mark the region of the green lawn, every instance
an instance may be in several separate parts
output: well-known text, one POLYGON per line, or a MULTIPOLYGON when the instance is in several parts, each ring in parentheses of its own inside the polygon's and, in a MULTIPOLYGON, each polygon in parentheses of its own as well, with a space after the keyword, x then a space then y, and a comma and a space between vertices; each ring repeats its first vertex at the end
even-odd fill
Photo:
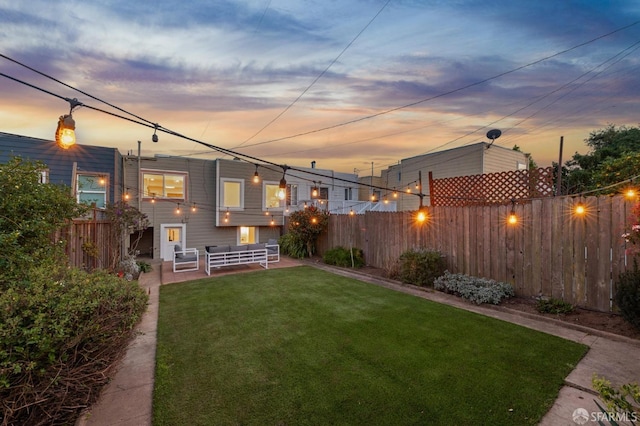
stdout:
POLYGON ((400 425, 415 424, 469 425, 536 424, 554 402, 564 378, 587 351, 585 346, 508 323, 304 266, 211 278, 161 287, 154 403, 154 425, 223 425, 230 424, 263 425, 400 425))

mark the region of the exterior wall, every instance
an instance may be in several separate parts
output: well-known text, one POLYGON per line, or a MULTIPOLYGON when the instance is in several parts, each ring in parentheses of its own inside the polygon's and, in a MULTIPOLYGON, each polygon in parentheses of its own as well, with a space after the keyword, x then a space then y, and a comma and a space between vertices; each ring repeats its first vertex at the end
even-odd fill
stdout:
POLYGON ((286 176, 287 183, 296 185, 298 190, 297 197, 297 204, 290 206, 290 210, 294 211, 303 208, 306 202, 309 205, 316 205, 322 209, 334 214, 343 214, 347 213, 351 207, 358 204, 359 196, 359 188, 357 175, 352 173, 336 172, 328 169, 306 168, 296 168, 296 171, 289 171, 286 176), (327 197, 312 197, 312 187, 326 188, 327 197), (346 199, 345 190, 351 194, 350 199, 346 199))
POLYGON ((430 171, 435 179, 491 173, 502 171, 517 170, 519 164, 528 164, 528 160, 523 153, 499 146, 493 145, 488 149, 489 143, 482 142, 475 144, 401 160, 400 164, 392 166, 382 171, 381 176, 384 188, 398 188, 398 211, 417 210, 420 202, 420 197, 416 195, 409 195, 406 191, 408 187, 413 194, 417 194, 416 184, 419 180, 419 171, 421 173, 423 200, 423 205, 430 205, 428 184, 430 171))
POLYGON ((484 151, 484 167, 483 174, 486 174, 514 170, 527 170, 529 162, 527 156, 521 152, 499 146, 493 145, 484 151))
POLYGON ((78 173, 87 172, 106 176, 108 185, 107 202, 112 202, 120 198, 122 185, 121 156, 116 148, 92 146, 77 144, 66 150, 60 148, 52 141, 5 133, 0 132, 0 163, 6 163, 12 156, 17 156, 34 161, 42 161, 48 168, 48 178, 50 183, 67 185, 72 189, 75 183, 74 168, 78 173))
MULTIPOLYGON (((138 156, 128 156, 124 158, 125 192, 130 194, 129 203, 137 207, 147 215, 152 225, 152 238, 146 235, 138 247, 142 255, 152 253, 153 258, 161 258, 161 247, 164 237, 161 225, 184 225, 186 230, 184 247, 189 248, 196 248, 203 252, 208 245, 238 245, 240 236, 239 226, 257 227, 257 242, 265 242, 272 238, 279 238, 281 231, 280 226, 270 226, 271 216, 266 216, 261 208, 263 180, 279 182, 282 172, 276 173, 260 168, 261 183, 255 186, 252 181, 256 166, 241 161, 227 160, 208 160, 168 156, 142 157, 138 168, 138 156), (139 169, 143 172, 178 172, 187 173, 184 200, 156 198, 154 203, 150 197, 144 197, 142 179, 139 169), (219 191, 220 178, 244 179, 245 210, 241 211, 231 211, 228 222, 224 221, 226 209, 220 208, 219 191), (180 213, 175 212, 180 204, 180 213), (191 210, 195 204, 195 212, 191 210), (152 247, 148 246, 152 240, 152 247)), ((282 214, 277 224, 282 224, 282 214)))

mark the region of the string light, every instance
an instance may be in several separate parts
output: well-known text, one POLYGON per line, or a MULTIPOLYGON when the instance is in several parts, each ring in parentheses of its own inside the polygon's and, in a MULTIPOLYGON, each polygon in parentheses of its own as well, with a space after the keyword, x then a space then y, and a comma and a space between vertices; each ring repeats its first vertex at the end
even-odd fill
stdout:
POLYGON ((283 175, 279 183, 278 199, 283 200, 286 198, 286 193, 287 183, 285 178, 287 169, 288 169, 288 166, 284 165, 283 167, 282 165, 283 171, 283 175))
POLYGON ((354 216, 355 214, 355 213, 351 207, 349 214, 350 216, 354 216))
POLYGON ((258 166, 256 163, 255 168, 255 172, 253 178, 253 182, 257 184, 258 183, 260 182, 260 178, 258 172, 258 166))
POLYGON ((635 189, 631 188, 627 188, 625 192, 625 196, 630 199, 631 199, 635 198, 637 194, 635 189))
POLYGON ((515 199, 511 198, 511 209, 510 213, 507 217, 507 223, 510 225, 514 225, 518 223, 518 218, 515 212, 515 199))
POLYGON ((81 104, 76 98, 70 99, 64 98, 69 102, 70 106, 69 114, 61 115, 59 119, 55 135, 55 139, 58 146, 63 149, 67 149, 76 144, 75 126, 75 122, 72 116, 73 109, 81 104))
POLYGON ((270 223, 272 226, 275 225, 275 221, 273 216, 272 214, 270 223))
POLYGON ((181 212, 180 203, 178 203, 177 206, 176 210, 176 214, 180 214, 181 212))
POLYGON ((580 201, 575 205, 574 211, 576 215, 581 216, 585 215, 586 213, 586 208, 584 204, 580 201))
POLYGON ((426 222, 428 218, 428 213, 426 208, 424 207, 417 211, 416 218, 417 222, 422 223, 426 222))
POLYGON ((157 130, 159 127, 158 123, 154 124, 154 132, 152 136, 152 142, 157 143, 159 139, 158 140, 157 130))
POLYGON ((191 210, 192 212, 196 212, 196 205, 195 201, 192 205, 191 210))

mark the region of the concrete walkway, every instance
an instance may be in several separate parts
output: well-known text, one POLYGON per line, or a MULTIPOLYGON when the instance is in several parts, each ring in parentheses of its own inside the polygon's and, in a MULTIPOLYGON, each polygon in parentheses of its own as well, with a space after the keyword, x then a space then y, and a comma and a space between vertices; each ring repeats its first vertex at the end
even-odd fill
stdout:
MULTIPOLYGON (((640 381, 640 341, 588 328, 549 319, 541 320, 534 315, 499 307, 470 304, 457 297, 438 292, 402 285, 397 282, 360 274, 356 271, 338 269, 314 262, 302 262, 312 266, 434 301, 513 323, 588 345, 590 350, 565 380, 565 384, 553 406, 539 424, 545 426, 556 426, 577 425, 573 420, 574 411, 581 408, 590 413, 599 411, 594 401, 599 399, 592 389, 591 380, 593 374, 606 377, 615 386, 630 382, 640 381)), ((160 283, 184 281, 207 277, 201 270, 191 273, 173 274, 170 265, 155 265, 152 273, 141 276, 140 285, 150 291, 149 309, 145 314, 139 327, 140 333, 132 343, 114 379, 103 392, 97 404, 77 422, 77 426, 128 425, 135 426, 152 425, 152 399, 155 359, 155 350, 159 287, 160 283)), ((277 267, 298 266, 300 262, 282 257, 282 262, 277 267)), ((245 267, 234 272, 248 271, 256 268, 245 267)))

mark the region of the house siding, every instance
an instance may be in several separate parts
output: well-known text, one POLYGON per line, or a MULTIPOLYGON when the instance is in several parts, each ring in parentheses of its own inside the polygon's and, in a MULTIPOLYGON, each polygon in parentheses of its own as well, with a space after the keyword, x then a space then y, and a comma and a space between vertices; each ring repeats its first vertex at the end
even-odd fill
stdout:
POLYGON ((48 167, 49 183, 66 185, 72 188, 74 180, 73 176, 74 162, 78 173, 85 172, 105 175, 108 179, 109 188, 107 203, 119 199, 122 179, 122 157, 116 148, 92 146, 77 144, 66 150, 60 148, 52 141, 5 133, 0 132, 0 163, 5 163, 15 156, 34 161, 41 161, 48 167))
POLYGON ((401 160, 400 164, 392 166, 382 171, 381 176, 386 187, 398 190, 398 211, 417 210, 420 202, 420 197, 416 195, 410 195, 405 192, 409 184, 412 193, 416 194, 415 182, 419 180, 419 172, 422 172, 422 193, 426 195, 423 199, 423 205, 430 205, 428 182, 430 171, 434 179, 438 179, 462 176, 467 176, 512 170, 516 170, 518 162, 527 164, 527 159, 523 153, 499 146, 493 145, 488 149, 489 144, 485 142, 475 144, 401 160))
MULTIPOLYGON (((138 247, 142 254, 152 253, 153 258, 160 258, 163 238, 161 224, 186 224, 186 248, 197 248, 202 253, 208 245, 236 245, 239 240, 239 226, 257 227, 257 242, 265 242, 272 238, 278 238, 281 234, 280 226, 270 226, 271 216, 267 216, 261 211, 262 188, 263 179, 279 181, 281 174, 270 172, 265 169, 259 169, 261 181, 258 185, 252 183, 255 166, 244 162, 229 160, 208 160, 169 156, 141 157, 140 162, 140 171, 178 172, 187 174, 184 200, 177 200, 156 198, 154 203, 143 197, 143 192, 141 175, 138 171, 138 156, 127 156, 124 161, 125 175, 125 190, 132 194, 129 203, 137 207, 148 216, 153 228, 153 247, 143 246, 138 247), (220 208, 219 191, 220 178, 244 179, 245 211, 231 211, 229 223, 224 223, 224 208, 220 208), (179 202, 182 213, 175 213, 179 202), (195 202, 196 212, 190 211, 195 202)), ((281 217, 278 224, 283 222, 281 217)))

